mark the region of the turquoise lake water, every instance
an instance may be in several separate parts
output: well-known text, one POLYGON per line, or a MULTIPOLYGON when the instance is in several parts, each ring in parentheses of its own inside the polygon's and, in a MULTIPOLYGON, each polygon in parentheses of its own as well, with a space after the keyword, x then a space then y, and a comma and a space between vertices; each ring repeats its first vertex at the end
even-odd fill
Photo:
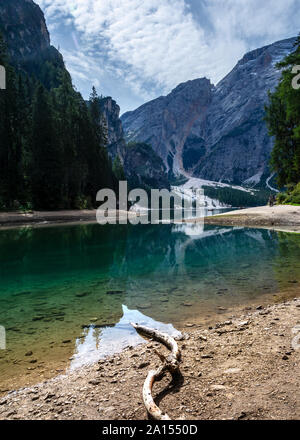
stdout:
POLYGON ((180 329, 187 323, 206 321, 227 309, 257 302, 275 296, 298 294, 300 278, 300 235, 259 229, 231 227, 180 225, 137 225, 101 226, 97 224, 77 225, 0 230, 0 325, 6 328, 6 350, 0 350, 0 392, 10 389, 13 383, 29 384, 37 377, 49 377, 57 372, 91 361, 138 341, 134 330, 129 330, 128 321, 133 318, 147 322, 151 319, 180 329))

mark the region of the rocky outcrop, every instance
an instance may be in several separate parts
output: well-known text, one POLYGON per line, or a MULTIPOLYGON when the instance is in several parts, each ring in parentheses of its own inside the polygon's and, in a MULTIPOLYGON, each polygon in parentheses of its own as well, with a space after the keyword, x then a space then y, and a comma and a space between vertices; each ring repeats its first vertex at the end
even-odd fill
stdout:
POLYGON ((182 172, 205 179, 239 184, 243 183, 254 184, 261 183, 269 174, 268 163, 274 140, 269 137, 264 119, 264 107, 267 101, 268 90, 274 89, 281 73, 276 69, 276 63, 293 50, 295 39, 287 39, 248 53, 238 63, 234 69, 215 87, 206 78, 190 81, 180 85, 168 95, 145 104, 136 110, 123 115, 122 120, 127 140, 131 140, 148 142, 164 161, 165 165, 176 173, 182 172))
POLYGON ((124 134, 121 120, 120 119, 120 108, 118 104, 110 97, 105 97, 100 100, 100 109, 103 116, 104 116, 107 127, 108 137, 108 144, 107 148, 110 155, 113 161, 117 155, 120 157, 122 163, 124 163, 124 159, 126 154, 126 143, 124 138, 124 134))
MULTIPOLYGON (((50 43, 50 38, 43 13, 39 6, 31 0, 1 0, 0 5, 0 31, 3 35, 12 64, 20 70, 25 70, 28 74, 33 74, 43 82, 47 84, 45 69, 45 63, 48 62, 55 68, 65 69, 63 59, 60 53, 50 43)), ((48 76, 51 76, 49 65, 48 66, 48 76)))
POLYGON ((130 143, 127 147, 124 137, 124 133, 122 123, 119 116, 120 112, 120 108, 116 102, 110 97, 105 97, 100 100, 100 109, 106 123, 108 136, 108 142, 107 149, 112 161, 118 155, 123 166, 126 177, 131 187, 142 187, 147 189, 154 188, 169 188, 169 184, 165 166, 161 158, 155 153, 150 145, 142 143, 130 143))
POLYGON ((179 171, 182 166, 182 151, 192 127, 197 120, 201 121, 206 115, 208 109, 211 103, 213 86, 207 78, 202 78, 181 84, 172 91, 168 96, 159 98, 155 100, 145 104, 135 111, 126 113, 121 117, 127 141, 138 141, 145 142, 151 145, 154 150, 163 160, 168 170, 179 171))
POLYGON ((38 5, 31 0, 1 0, 0 7, 0 28, 3 33, 8 46, 8 50, 11 57, 15 62, 19 62, 28 58, 36 55, 50 46, 50 39, 43 13, 38 5))

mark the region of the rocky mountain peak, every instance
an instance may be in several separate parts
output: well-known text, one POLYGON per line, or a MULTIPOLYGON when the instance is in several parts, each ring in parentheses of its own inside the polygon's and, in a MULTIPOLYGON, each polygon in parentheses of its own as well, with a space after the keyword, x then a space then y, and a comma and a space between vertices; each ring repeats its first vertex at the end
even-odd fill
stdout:
POLYGON ((208 86, 212 86, 210 80, 204 77, 202 78, 187 81, 183 83, 181 83, 172 90, 168 96, 170 98, 179 94, 185 93, 189 95, 193 92, 197 93, 200 88, 208 86))
POLYGON ((180 169, 182 166, 181 156, 186 136, 194 122, 203 118, 207 109, 211 102, 213 86, 209 80, 205 78, 190 81, 180 84, 166 96, 164 96, 145 104, 135 111, 126 113, 122 117, 123 126, 128 141, 139 141, 149 143, 157 154, 162 158, 168 170, 174 171, 180 169))
POLYGON ((237 183, 250 182, 253 177, 256 183, 269 173, 268 164, 271 151, 273 147, 273 140, 269 137, 264 119, 264 107, 267 101, 268 90, 273 90, 278 81, 280 74, 275 65, 293 50, 296 39, 290 38, 249 52, 241 59, 230 73, 214 87, 207 78, 196 79, 179 85, 168 95, 145 104, 133 112, 124 114, 122 118, 126 139, 148 142, 163 160, 166 166, 176 174, 183 173, 209 180, 237 183))

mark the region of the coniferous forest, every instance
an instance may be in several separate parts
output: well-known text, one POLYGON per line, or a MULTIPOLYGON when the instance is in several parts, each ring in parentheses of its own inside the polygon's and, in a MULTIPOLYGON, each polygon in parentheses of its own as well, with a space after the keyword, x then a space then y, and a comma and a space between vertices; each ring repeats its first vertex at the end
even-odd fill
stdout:
POLYGON ((280 188, 287 188, 287 193, 280 194, 277 200, 281 203, 286 202, 300 204, 300 89, 297 84, 293 85, 295 78, 295 74, 292 67, 300 65, 300 37, 299 35, 294 51, 290 54, 281 62, 276 66, 283 71, 280 81, 274 93, 269 93, 269 103, 266 109, 266 119, 268 126, 270 135, 275 137, 275 141, 274 148, 271 154, 271 165, 277 176, 277 183, 280 188))
POLYGON ((44 54, 45 59, 36 59, 26 66, 14 66, 7 53, 4 40, 0 34, 0 64, 6 68, 7 89, 0 91, 0 210, 19 209, 81 209, 95 206, 97 191, 103 187, 116 188, 117 181, 112 170, 112 164, 106 150, 107 138, 107 129, 105 121, 100 112, 99 98, 94 87, 87 103, 72 85, 71 77, 65 68, 62 58, 49 48, 48 53, 44 54))

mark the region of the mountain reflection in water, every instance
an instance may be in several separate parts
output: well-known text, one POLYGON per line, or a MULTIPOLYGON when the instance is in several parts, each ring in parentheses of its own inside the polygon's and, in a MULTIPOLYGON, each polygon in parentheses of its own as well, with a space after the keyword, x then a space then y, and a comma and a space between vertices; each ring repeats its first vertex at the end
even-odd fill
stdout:
POLYGON ((71 362, 70 368, 73 369, 96 362, 101 359, 118 353, 128 346, 135 346, 139 344, 145 343, 145 339, 140 336, 135 329, 131 326, 131 322, 150 327, 161 331, 168 334, 173 337, 180 337, 182 333, 174 328, 172 324, 166 324, 158 322, 136 310, 129 310, 124 304, 122 307, 123 315, 119 322, 114 327, 107 327, 100 329, 92 325, 86 330, 84 335, 76 340, 76 344, 75 353, 71 362))

